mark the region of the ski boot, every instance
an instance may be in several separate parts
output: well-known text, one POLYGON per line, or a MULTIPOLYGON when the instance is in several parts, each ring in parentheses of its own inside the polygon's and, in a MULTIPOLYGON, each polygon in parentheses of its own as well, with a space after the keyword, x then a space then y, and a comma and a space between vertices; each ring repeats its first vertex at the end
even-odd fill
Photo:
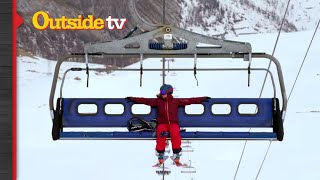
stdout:
POLYGON ((180 164, 180 158, 182 154, 181 152, 177 153, 174 153, 172 157, 172 160, 175 162, 173 163, 180 164))
POLYGON ((158 162, 161 164, 163 164, 164 160, 164 153, 160 153, 156 152, 156 154, 158 158, 158 162))
POLYGON ((174 153, 172 157, 171 155, 171 159, 173 160, 173 164, 177 166, 178 167, 187 167, 187 164, 184 164, 180 162, 180 158, 182 154, 181 152, 177 153, 174 153))

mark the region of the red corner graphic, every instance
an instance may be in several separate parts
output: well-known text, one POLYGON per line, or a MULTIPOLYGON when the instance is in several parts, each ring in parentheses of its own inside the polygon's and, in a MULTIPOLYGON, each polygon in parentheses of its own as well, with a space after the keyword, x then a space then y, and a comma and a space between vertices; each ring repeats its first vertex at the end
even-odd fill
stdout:
POLYGON ((20 16, 17 12, 13 12, 13 17, 12 22, 13 20, 13 25, 14 29, 17 29, 23 22, 24 21, 22 17, 20 17, 20 16))

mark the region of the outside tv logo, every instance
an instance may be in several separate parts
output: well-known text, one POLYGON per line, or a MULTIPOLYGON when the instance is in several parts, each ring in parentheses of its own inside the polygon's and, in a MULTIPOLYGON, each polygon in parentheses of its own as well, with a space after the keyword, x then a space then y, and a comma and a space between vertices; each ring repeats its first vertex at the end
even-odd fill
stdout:
POLYGON ((39 30, 44 30, 48 28, 48 27, 53 30, 103 30, 107 25, 107 28, 111 30, 115 29, 122 30, 127 22, 128 20, 125 18, 113 18, 110 16, 104 20, 104 19, 100 18, 96 18, 92 15, 88 15, 88 17, 86 18, 79 14, 77 18, 68 18, 65 16, 60 17, 62 18, 51 18, 47 12, 42 11, 38 11, 33 15, 32 22, 34 27, 39 30), (39 22, 41 17, 43 20, 43 23, 39 22))

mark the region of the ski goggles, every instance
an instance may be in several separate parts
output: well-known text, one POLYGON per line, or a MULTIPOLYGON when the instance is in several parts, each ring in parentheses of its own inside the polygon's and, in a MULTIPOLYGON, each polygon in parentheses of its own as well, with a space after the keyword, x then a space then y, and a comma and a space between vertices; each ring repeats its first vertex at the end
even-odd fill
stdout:
POLYGON ((173 92, 173 88, 171 88, 167 90, 160 90, 160 94, 162 95, 166 95, 165 94, 173 92))
POLYGON ((168 92, 165 90, 160 90, 160 94, 163 95, 164 95, 168 92))

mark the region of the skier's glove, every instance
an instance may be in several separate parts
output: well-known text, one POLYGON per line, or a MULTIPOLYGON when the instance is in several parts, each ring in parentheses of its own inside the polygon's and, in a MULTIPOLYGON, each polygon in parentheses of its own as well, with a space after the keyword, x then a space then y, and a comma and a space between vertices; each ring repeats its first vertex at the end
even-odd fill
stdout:
POLYGON ((209 102, 209 101, 211 98, 212 97, 205 96, 203 101, 205 102, 209 102))

